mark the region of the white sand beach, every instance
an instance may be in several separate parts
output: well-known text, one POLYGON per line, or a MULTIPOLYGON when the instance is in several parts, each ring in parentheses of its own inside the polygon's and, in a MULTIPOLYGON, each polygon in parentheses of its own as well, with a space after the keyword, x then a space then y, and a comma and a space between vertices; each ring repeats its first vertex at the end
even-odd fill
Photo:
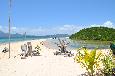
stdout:
POLYGON ((15 42, 11 43, 11 57, 12 58, 8 59, 8 51, 7 53, 3 53, 2 54, 1 49, 6 46, 7 48, 8 46, 8 44, 4 45, 1 45, 0 48, 0 76, 79 76, 85 72, 85 69, 81 68, 79 64, 75 62, 74 61, 73 57, 65 57, 61 55, 57 56, 52 53, 56 51, 55 49, 48 48, 43 45, 40 44, 41 41, 45 41, 45 39, 41 39, 39 40, 35 40, 25 41, 15 42), (28 57, 25 59, 21 59, 20 55, 19 54, 21 53, 21 49, 20 48, 22 44, 27 43, 27 42, 31 42, 33 47, 33 48, 37 45, 39 45, 40 46, 42 50, 40 51, 40 55, 42 56, 36 56, 28 57))
MULTIPOLYGON (((0 76, 77 76, 85 72, 86 71, 82 69, 79 65, 80 64, 76 64, 76 61, 75 63, 72 57, 66 57, 59 55, 61 56, 56 56, 52 53, 56 51, 57 50, 47 48, 43 45, 40 44, 41 41, 45 41, 45 39, 41 39, 39 40, 23 41, 19 42, 15 42, 11 43, 11 57, 12 58, 8 59, 8 53, 9 52, 5 53, 0 52, 0 72, 0 76), (20 48, 22 44, 26 43, 27 42, 32 42, 32 46, 35 47, 37 45, 39 45, 41 48, 42 49, 40 53, 41 56, 38 56, 28 57, 25 59, 20 59, 22 58, 18 55, 21 53, 21 49, 20 48)), ((3 47, 8 47, 8 44, 4 45, 1 45, 0 48, 1 48, 0 51, 1 51, 2 48, 3 50, 3 47)))

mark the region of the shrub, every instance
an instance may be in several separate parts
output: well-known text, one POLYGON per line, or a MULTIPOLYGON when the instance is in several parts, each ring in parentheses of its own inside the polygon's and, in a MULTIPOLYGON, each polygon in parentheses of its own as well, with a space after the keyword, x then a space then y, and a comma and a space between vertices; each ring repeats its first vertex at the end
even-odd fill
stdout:
MULTIPOLYGON (((115 65, 113 61, 113 56, 111 51, 109 54, 110 55, 103 55, 103 61, 102 59, 103 63, 103 67, 104 66, 103 70, 103 74, 107 75, 105 76, 109 75, 109 76, 113 74, 113 71, 112 71, 115 67, 115 65)), ((114 72, 114 74, 115 74, 115 73, 114 72)))
POLYGON ((82 65, 82 67, 85 67, 87 71, 89 76, 94 76, 92 75, 96 74, 96 71, 99 67, 100 61, 99 63, 100 60, 101 52, 97 53, 96 50, 97 49, 91 50, 91 51, 86 49, 82 49, 82 51, 81 49, 75 57, 74 60, 82 65))
POLYGON ((74 59, 76 62, 80 63, 82 67, 85 67, 89 76, 96 76, 98 74, 100 76, 101 75, 110 76, 114 75, 113 76, 115 75, 114 69, 115 71, 115 62, 113 62, 113 56, 111 51, 109 52, 108 50, 108 55, 103 53, 100 51, 95 51, 98 49, 90 50, 89 50, 85 48, 86 49, 83 49, 79 50, 74 59))

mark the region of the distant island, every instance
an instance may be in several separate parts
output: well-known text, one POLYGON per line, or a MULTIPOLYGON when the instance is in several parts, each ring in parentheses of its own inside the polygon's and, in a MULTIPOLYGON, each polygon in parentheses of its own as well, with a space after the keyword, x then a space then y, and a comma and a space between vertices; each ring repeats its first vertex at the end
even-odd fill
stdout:
MULTIPOLYGON (((67 34, 56 34, 54 35, 48 35, 40 36, 30 35, 26 35, 27 38, 48 38, 61 37, 69 37, 69 35, 67 34)), ((26 36, 23 34, 15 33, 17 34, 11 34, 11 38, 24 38, 26 36)), ((4 39, 2 38, 8 38, 8 33, 3 33, 5 32, 0 31, 0 38, 4 39)))
MULTIPOLYGON (((0 38, 8 38, 9 34, 4 32, 0 31, 0 38)), ((11 36, 12 38, 21 37, 24 35, 16 33, 15 34, 11 34, 11 36)))
POLYGON ((76 33, 71 35, 69 38, 73 40, 94 40, 107 41, 115 41, 115 29, 114 28, 102 27, 93 27, 89 28, 85 28, 76 33))

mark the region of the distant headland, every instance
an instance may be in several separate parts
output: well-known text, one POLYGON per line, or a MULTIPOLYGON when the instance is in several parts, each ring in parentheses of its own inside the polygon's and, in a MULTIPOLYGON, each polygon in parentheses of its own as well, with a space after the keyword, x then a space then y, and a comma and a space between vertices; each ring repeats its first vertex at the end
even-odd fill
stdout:
POLYGON ((114 28, 102 27, 93 27, 89 28, 85 28, 76 33, 71 35, 70 38, 70 39, 75 40, 94 40, 107 41, 114 41, 115 39, 115 29, 114 28))

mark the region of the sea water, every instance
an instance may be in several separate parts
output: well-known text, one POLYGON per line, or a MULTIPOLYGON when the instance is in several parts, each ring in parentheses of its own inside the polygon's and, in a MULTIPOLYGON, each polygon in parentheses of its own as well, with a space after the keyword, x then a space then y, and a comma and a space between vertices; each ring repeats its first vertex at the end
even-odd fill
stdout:
MULTIPOLYGON (((62 37, 64 38, 60 38, 60 40, 64 40, 67 44, 69 41, 68 47, 66 48, 74 49, 84 47, 91 49, 97 48, 102 49, 109 49, 109 44, 105 44, 100 42, 98 44, 94 42, 95 43, 86 43, 83 41, 75 41, 68 39, 70 38, 62 37)), ((56 45, 61 43, 59 42, 58 38, 54 39, 50 38, 46 37, 48 38, 44 37, 27 37, 26 39, 22 38, 11 38, 10 41, 11 42, 24 41, 29 40, 42 39, 47 39, 48 47, 50 48, 57 49, 60 48, 56 45)), ((4 43, 8 43, 9 41, 9 39, 7 38, 0 38, 0 44, 4 43)))
MULTIPOLYGON (((29 40, 42 39, 47 38, 45 37, 28 37, 25 39, 21 37, 16 37, 18 38, 11 38, 10 41, 11 42, 24 41, 29 40)), ((8 43, 9 41, 9 39, 7 38, 0 38, 0 44, 4 43, 8 43)))
MULTIPOLYGON (((100 40, 97 44, 97 42, 90 43, 89 41, 89 43, 82 41, 84 40, 80 41, 81 40, 77 41, 74 41, 68 38, 60 38, 60 40, 64 40, 66 42, 64 43, 69 43, 67 47, 69 49, 75 49, 83 47, 85 47, 89 49, 96 49, 94 48, 103 49, 107 49, 111 48, 109 46, 111 45, 104 43, 103 44, 100 40)), ((60 48, 56 45, 61 43, 59 41, 58 39, 59 38, 55 39, 49 39, 46 41, 50 44, 50 48, 54 48, 55 49, 60 48)))

